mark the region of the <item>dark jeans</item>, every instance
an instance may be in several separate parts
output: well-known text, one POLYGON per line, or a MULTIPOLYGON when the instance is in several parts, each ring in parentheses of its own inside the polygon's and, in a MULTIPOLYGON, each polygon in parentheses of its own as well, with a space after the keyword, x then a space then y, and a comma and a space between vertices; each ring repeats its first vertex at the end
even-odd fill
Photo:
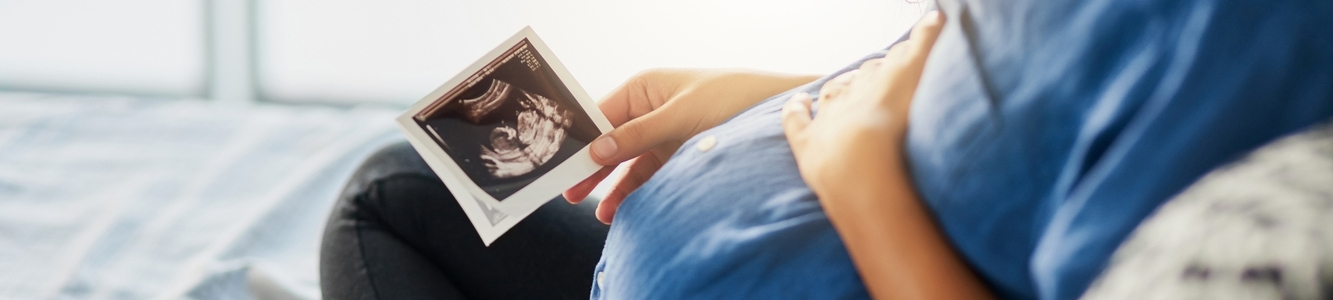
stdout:
POLYGON ((379 150, 358 169, 343 191, 329 219, 323 238, 320 259, 321 285, 324 299, 588 299, 594 270, 609 228, 595 219, 593 212, 595 203, 569 204, 561 198, 551 201, 523 220, 488 247, 484 246, 468 219, 442 182, 407 143, 403 142, 379 150))

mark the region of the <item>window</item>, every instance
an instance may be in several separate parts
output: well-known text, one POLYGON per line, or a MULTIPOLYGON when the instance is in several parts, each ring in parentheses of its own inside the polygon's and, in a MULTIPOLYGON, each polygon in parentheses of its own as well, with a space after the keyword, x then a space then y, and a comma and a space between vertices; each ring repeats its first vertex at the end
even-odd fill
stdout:
POLYGON ((0 38, 7 45, 0 49, 0 90, 96 92, 205 98, 233 102, 369 103, 408 104, 425 95, 524 25, 532 25, 591 95, 601 96, 640 69, 655 67, 740 67, 804 73, 827 73, 892 41, 923 12, 920 4, 897 0, 770 1, 746 0, 615 1, 611 0, 394 0, 390 1, 242 0, 184 1, 154 0, 97 1, 85 0, 13 0, 0 3, 0 38))
POLYGON ((127 94, 190 97, 204 96, 206 72, 204 22, 205 16, 201 1, 173 0, 135 0, 113 1, 78 0, 12 0, 0 2, 0 71, 0 90, 54 91, 59 92, 106 92, 127 94))

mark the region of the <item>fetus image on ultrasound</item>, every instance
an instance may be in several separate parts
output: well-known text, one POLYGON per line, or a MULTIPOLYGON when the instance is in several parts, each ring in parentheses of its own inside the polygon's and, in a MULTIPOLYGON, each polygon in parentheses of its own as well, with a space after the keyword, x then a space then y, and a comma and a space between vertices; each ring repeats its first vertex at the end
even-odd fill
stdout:
POLYGON ((566 131, 571 125, 571 113, 560 109, 553 101, 545 97, 522 90, 516 90, 509 84, 499 80, 493 80, 486 94, 477 99, 465 100, 464 104, 473 101, 473 109, 469 111, 470 115, 481 116, 498 106, 498 103, 511 95, 515 96, 522 109, 518 114, 516 126, 503 126, 491 130, 489 143, 481 145, 481 158, 491 175, 497 178, 509 178, 526 174, 550 160, 560 148, 560 143, 565 139, 566 131))
POLYGON ((475 184, 496 199, 501 201, 543 175, 584 147, 600 134, 596 126, 559 78, 525 40, 434 102, 414 117, 416 121, 475 184))

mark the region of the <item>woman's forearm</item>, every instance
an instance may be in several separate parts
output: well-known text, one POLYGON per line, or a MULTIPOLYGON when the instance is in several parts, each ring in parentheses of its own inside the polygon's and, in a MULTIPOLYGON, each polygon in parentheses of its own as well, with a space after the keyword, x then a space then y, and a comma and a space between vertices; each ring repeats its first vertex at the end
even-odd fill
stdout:
POLYGON ((952 248, 926 208, 915 193, 902 154, 904 136, 909 123, 909 110, 928 56, 944 25, 944 16, 936 11, 925 14, 913 29, 908 40, 891 47, 882 58, 866 60, 858 69, 841 74, 824 84, 819 94, 820 110, 818 117, 812 118, 812 95, 795 94, 783 109, 783 126, 802 177, 818 197, 832 224, 841 237, 868 290, 877 299, 992 299, 986 287, 952 248))
POLYGON ((986 287, 952 248, 926 208, 912 188, 907 171, 899 157, 900 151, 889 150, 892 155, 881 153, 869 156, 893 158, 863 164, 833 185, 820 200, 833 225, 842 238, 846 247, 872 296, 878 299, 988 299, 992 297, 986 287))
POLYGON ((766 94, 769 96, 789 90, 797 86, 815 81, 824 75, 804 74, 798 74, 742 69, 720 69, 718 72, 731 75, 736 85, 733 91, 742 93, 751 92, 762 94, 766 94))
POLYGON ((762 100, 804 84, 817 80, 822 75, 795 74, 743 69, 716 69, 711 76, 716 76, 719 84, 726 86, 727 95, 718 99, 726 99, 726 101, 738 101, 744 104, 746 108, 762 100))

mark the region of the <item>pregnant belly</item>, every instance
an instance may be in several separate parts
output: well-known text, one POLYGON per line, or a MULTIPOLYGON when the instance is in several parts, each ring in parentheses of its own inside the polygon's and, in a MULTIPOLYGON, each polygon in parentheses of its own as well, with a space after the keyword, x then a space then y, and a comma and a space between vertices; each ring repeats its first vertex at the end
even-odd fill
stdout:
POLYGON ((641 188, 629 196, 619 209, 598 268, 600 284, 594 285, 594 297, 606 299, 746 298, 789 299, 867 298, 866 293, 841 241, 824 214, 817 200, 800 178, 778 121, 783 95, 779 95, 690 140, 641 188))

